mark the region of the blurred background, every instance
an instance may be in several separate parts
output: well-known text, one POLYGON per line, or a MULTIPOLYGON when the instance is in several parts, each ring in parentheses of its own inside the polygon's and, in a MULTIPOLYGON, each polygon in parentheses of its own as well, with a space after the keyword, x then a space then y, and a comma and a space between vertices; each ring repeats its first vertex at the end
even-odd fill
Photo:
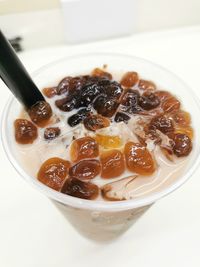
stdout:
POLYGON ((0 0, 0 27, 6 35, 12 42, 17 50, 24 49, 24 50, 48 46, 58 45, 66 43, 70 44, 75 43, 88 42, 103 39, 117 37, 134 33, 149 31, 155 31, 170 28, 175 28, 200 24, 200 0, 150 0, 103 0, 99 1, 95 0, 38 0, 31 1, 23 0, 0 0))

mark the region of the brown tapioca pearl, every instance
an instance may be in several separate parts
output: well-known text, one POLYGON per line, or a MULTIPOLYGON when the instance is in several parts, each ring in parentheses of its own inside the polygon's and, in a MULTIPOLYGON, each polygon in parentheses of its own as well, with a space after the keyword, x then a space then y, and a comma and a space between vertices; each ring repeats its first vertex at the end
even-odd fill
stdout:
POLYGON ((162 102, 168 98, 172 96, 170 92, 166 91, 156 91, 154 92, 157 97, 159 98, 160 102, 162 102))
POLYGON ((180 126, 189 126, 191 122, 191 117, 189 113, 185 111, 181 110, 176 111, 178 112, 172 114, 172 118, 177 125, 180 126))
POLYGON ((62 159, 60 158, 54 157, 56 158, 51 158, 45 161, 40 168, 40 169, 38 172, 37 177, 39 181, 51 188, 58 191, 60 190, 64 182, 67 177, 69 168, 70 166, 70 162, 62 159))
POLYGON ((94 138, 87 136, 89 137, 85 137, 74 140, 71 145, 70 150, 70 156, 72 161, 75 162, 76 162, 83 159, 90 158, 94 158, 98 156, 99 154, 99 148, 98 144, 94 138))
POLYGON ((65 112, 70 111, 74 109, 77 103, 77 99, 72 95, 70 95, 61 99, 56 100, 55 103, 56 107, 60 109, 60 110, 65 112))
POLYGON ((120 82, 122 86, 127 87, 132 87, 137 84, 137 83, 139 79, 138 73, 136 72, 128 72, 124 74, 120 82))
POLYGON ((80 116, 80 115, 76 113, 77 114, 73 114, 73 115, 69 117, 67 121, 70 126, 73 127, 81 123, 83 119, 82 120, 82 116, 80 116))
POLYGON ((108 117, 112 117, 115 113, 119 105, 119 104, 116 100, 116 99, 109 98, 106 96, 99 96, 95 101, 93 105, 94 109, 100 114, 103 116, 108 117))
POLYGON ((192 149, 192 143, 190 138, 185 134, 178 133, 174 135, 173 142, 173 150, 174 154, 178 157, 188 156, 190 153, 192 149))
POLYGON ((52 140, 56 138, 60 135, 61 131, 59 127, 48 127, 50 128, 46 128, 44 132, 44 139, 48 140, 52 140))
POLYGON ((186 127, 176 127, 175 129, 175 133, 178 133, 185 134, 192 140, 194 136, 194 132, 192 127, 188 126, 184 126, 186 127))
POLYGON ((43 88, 42 93, 43 91, 43 93, 46 97, 51 98, 55 96, 56 94, 57 96, 57 87, 46 87, 48 88, 43 88))
POLYGON ((180 101, 169 92, 167 91, 155 91, 155 94, 159 99, 161 103, 161 106, 164 112, 167 113, 174 112, 180 109, 180 101))
POLYGON ((67 121, 70 126, 73 127, 77 125, 83 121, 88 115, 91 110, 88 108, 84 108, 80 109, 77 113, 72 115, 72 116, 69 117, 67 121))
POLYGON ((69 175, 70 177, 74 177, 80 180, 90 180, 97 176, 100 172, 101 170, 101 166, 99 161, 97 160, 84 160, 80 161, 69 169, 69 175))
POLYGON ((108 84, 109 85, 104 86, 104 91, 106 95, 110 98, 119 99, 123 91, 122 87, 118 82, 114 81, 113 81, 108 84))
POLYGON ((102 167, 101 177, 104 178, 114 178, 120 176, 125 170, 125 165, 124 156, 121 151, 114 149, 112 150, 106 151, 101 154, 100 156, 100 160, 102 167))
POLYGON ((88 76, 80 76, 74 77, 68 76, 61 80, 61 81, 58 85, 58 90, 57 88, 58 94, 59 95, 63 95, 61 94, 69 95, 73 94, 77 91, 79 91, 86 82, 88 76))
POLYGON ((176 111, 180 109, 180 101, 173 96, 170 97, 165 99, 161 104, 161 106, 165 113, 175 112, 176 111))
POLYGON ((78 179, 69 177, 65 182, 61 190, 62 193, 72 196, 84 199, 88 199, 91 200, 96 199, 99 193, 99 190, 98 186, 89 182, 84 182, 78 179))
POLYGON ((102 88, 103 87, 99 86, 98 82, 92 82, 84 85, 81 90, 80 95, 78 97, 78 108, 81 107, 87 107, 92 104, 96 97, 100 95, 101 93, 102 88))
POLYGON ((50 104, 45 101, 41 101, 39 102, 38 102, 34 105, 28 110, 28 113, 32 121, 40 127, 43 127, 48 124, 49 121, 53 113, 52 114, 52 110, 50 104))
POLYGON ((137 114, 143 111, 143 109, 139 106, 139 102, 140 94, 138 90, 129 89, 125 89, 123 94, 120 100, 121 106, 120 104, 120 109, 122 112, 126 112, 130 114, 137 114))
POLYGON ((150 110, 155 108, 159 106, 160 105, 160 101, 159 98, 153 93, 148 91, 144 93, 143 94, 139 99, 139 105, 145 110, 150 110))
POLYGON ((96 68, 92 71, 91 75, 92 73, 92 76, 94 76, 106 78, 110 80, 112 80, 112 75, 104 70, 100 69, 101 68, 96 68))
POLYGON ((123 112, 127 112, 129 114, 143 114, 144 112, 144 115, 149 115, 145 113, 148 113, 144 111, 143 108, 138 105, 129 107, 126 107, 121 105, 120 108, 121 111, 123 112))
POLYGON ((158 130, 165 134, 167 134, 171 132, 174 132, 174 124, 172 120, 172 119, 169 118, 164 115, 161 115, 154 117, 151 121, 149 125, 149 130, 155 131, 158 130))
POLYGON ((73 78, 69 76, 64 78, 63 78, 58 85, 58 87, 57 91, 58 95, 65 94, 63 93, 69 94, 69 92, 70 92, 75 89, 73 88, 75 87, 71 86, 71 83, 73 79, 73 78))
POLYGON ((125 146, 124 151, 126 162, 127 167, 129 170, 129 171, 137 173, 141 175, 150 175, 154 173, 156 168, 155 167, 155 163, 151 154, 146 147, 141 145, 137 143, 132 142, 128 142, 125 146))
POLYGON ((110 124, 110 120, 102 116, 97 114, 98 115, 90 115, 84 119, 83 123, 86 129, 91 131, 95 131, 102 128, 108 127, 110 124))
POLYGON ((115 122, 122 122, 122 121, 126 123, 130 120, 130 115, 129 117, 126 113, 118 112, 117 112, 114 119, 115 122))
POLYGON ((15 135, 15 139, 17 143, 24 144, 31 144, 37 139, 38 135, 37 127, 31 122, 25 119, 18 119, 14 121, 15 135))
POLYGON ((141 79, 140 80, 138 84, 139 89, 143 90, 154 91, 156 90, 156 86, 153 82, 141 79))
POLYGON ((138 90, 129 89, 125 89, 123 94, 120 100, 120 103, 125 106, 130 106, 130 107, 138 105, 140 94, 138 90))

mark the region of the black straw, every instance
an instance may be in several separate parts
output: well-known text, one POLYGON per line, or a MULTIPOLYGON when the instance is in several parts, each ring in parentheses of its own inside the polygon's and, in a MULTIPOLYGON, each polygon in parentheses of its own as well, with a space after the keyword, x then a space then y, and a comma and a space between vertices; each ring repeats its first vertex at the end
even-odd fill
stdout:
POLYGON ((15 96, 26 108, 29 108, 35 104, 40 101, 45 101, 44 97, 34 83, 21 62, 16 54, 14 50, 7 40, 0 29, 0 77, 15 96))

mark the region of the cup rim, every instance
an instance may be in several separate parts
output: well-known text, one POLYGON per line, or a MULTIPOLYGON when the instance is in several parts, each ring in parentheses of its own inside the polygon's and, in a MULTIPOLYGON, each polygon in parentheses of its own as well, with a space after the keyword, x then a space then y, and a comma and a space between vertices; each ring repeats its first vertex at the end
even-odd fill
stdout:
MULTIPOLYGON (((152 204, 156 201, 176 190, 188 180, 198 168, 200 161, 200 154, 195 159, 193 166, 184 174, 182 178, 178 179, 173 185, 151 195, 137 199, 126 200, 120 201, 109 201, 87 200, 74 197, 58 192, 48 187, 32 177, 26 173, 14 157, 11 152, 6 137, 5 127, 6 123, 7 115, 12 105, 15 100, 15 96, 10 96, 3 110, 3 113, 1 117, 1 128, 2 144, 7 157, 12 165, 21 177, 22 177, 30 184, 46 195, 50 198, 57 201, 61 204, 71 206, 75 208, 110 212, 111 211, 117 211, 137 208, 152 204)), ((89 56, 101 56, 126 57, 146 63, 150 64, 168 73, 181 83, 185 87, 191 92, 191 97, 200 110, 200 102, 199 98, 189 86, 180 78, 175 74, 167 69, 157 64, 145 59, 138 57, 126 54, 116 53, 83 53, 80 54, 64 57, 55 61, 53 61, 41 67, 32 73, 32 76, 35 77, 44 70, 54 64, 64 61, 77 58, 81 58, 89 56)))

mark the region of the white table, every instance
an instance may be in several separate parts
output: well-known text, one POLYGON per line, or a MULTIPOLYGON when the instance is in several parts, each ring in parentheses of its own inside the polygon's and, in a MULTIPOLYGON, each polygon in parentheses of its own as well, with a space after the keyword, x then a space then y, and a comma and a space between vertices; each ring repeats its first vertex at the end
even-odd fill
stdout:
MULTIPOLYGON (((125 266, 130 267, 136 266, 173 267, 177 266, 186 267, 190 266, 195 267, 200 267, 200 258, 199 254, 200 242, 200 170, 181 188, 157 203, 123 236, 112 244, 97 244, 80 237, 44 195, 33 189, 20 178, 8 161, 1 146, 0 151, 1 164, 0 195, 0 267, 62 267, 66 266, 81 267, 100 267, 104 266, 115 267, 125 266)), ((178 75, 192 87, 200 97, 200 27, 195 27, 154 33, 140 34, 127 38, 74 46, 67 46, 55 47, 34 51, 25 52, 19 55, 30 72, 51 61, 72 54, 87 52, 117 52, 136 55, 150 60, 165 66, 178 75)), ((0 82, 0 115, 10 93, 0 82)))

